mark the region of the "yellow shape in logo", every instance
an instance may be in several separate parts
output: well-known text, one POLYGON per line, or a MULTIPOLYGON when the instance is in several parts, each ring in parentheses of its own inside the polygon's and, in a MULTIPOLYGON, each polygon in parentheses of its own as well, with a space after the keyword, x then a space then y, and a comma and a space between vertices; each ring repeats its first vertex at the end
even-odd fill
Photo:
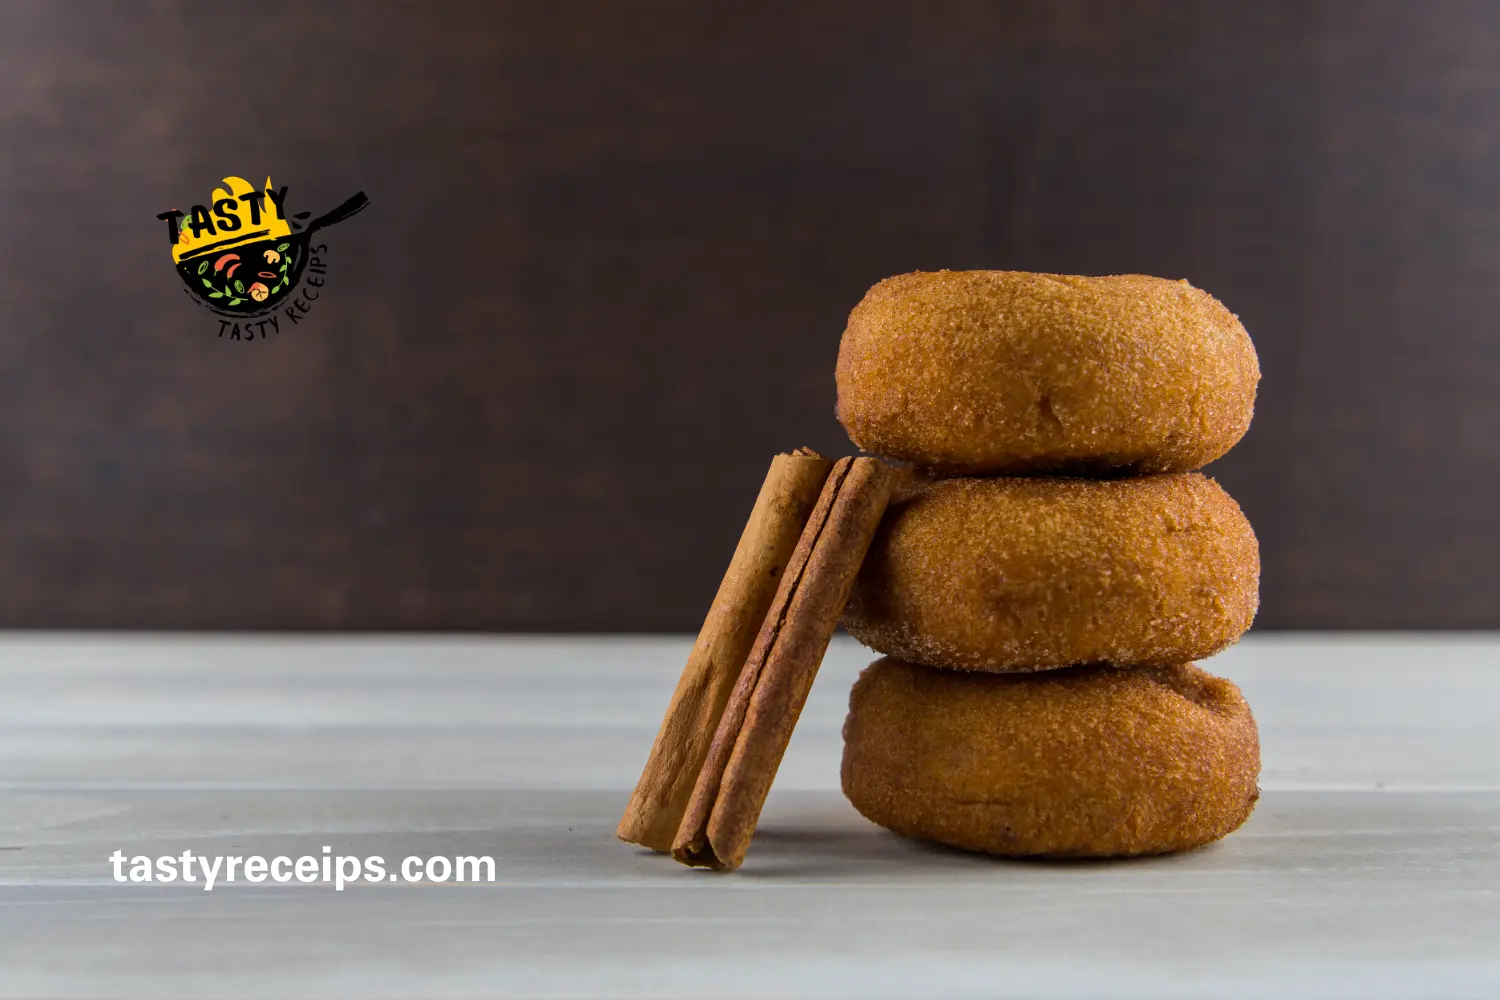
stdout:
POLYGON ((285 190, 277 191, 268 176, 264 186, 258 189, 242 178, 234 176, 223 178, 224 187, 216 188, 208 205, 196 205, 179 220, 179 237, 173 248, 174 263, 209 249, 227 249, 244 243, 287 236, 292 232, 283 210, 285 190))

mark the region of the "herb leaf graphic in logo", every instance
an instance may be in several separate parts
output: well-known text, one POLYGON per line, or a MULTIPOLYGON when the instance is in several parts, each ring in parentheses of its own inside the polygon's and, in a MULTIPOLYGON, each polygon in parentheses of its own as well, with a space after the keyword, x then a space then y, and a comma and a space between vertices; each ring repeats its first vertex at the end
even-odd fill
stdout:
POLYGON ((216 188, 209 205, 194 205, 189 213, 174 209, 157 216, 167 222, 174 263, 189 292, 216 313, 236 319, 260 316, 273 311, 292 294, 310 260, 310 238, 321 229, 345 220, 370 204, 363 192, 357 193, 335 208, 304 225, 310 213, 285 214, 287 187, 275 188, 269 178, 260 190, 240 177, 226 177, 223 188, 216 188))

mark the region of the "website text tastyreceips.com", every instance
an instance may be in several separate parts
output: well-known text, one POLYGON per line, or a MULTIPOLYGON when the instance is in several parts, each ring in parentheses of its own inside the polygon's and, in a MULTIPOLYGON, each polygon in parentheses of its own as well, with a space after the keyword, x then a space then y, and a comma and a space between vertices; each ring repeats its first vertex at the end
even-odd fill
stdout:
POLYGON ((321 856, 303 855, 294 859, 288 856, 204 856, 185 851, 175 856, 127 856, 118 849, 108 858, 115 882, 201 882, 205 891, 211 891, 215 885, 240 881, 255 883, 274 882, 333 883, 337 891, 354 882, 496 882, 494 859, 490 856, 421 857, 409 856, 388 870, 384 857, 332 855, 330 846, 324 845, 321 856))

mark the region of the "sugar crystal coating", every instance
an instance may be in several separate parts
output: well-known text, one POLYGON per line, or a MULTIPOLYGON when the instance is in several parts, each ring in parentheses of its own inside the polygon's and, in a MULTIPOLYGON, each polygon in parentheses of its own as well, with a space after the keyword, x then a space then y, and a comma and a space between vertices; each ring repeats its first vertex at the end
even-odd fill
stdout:
POLYGON ((1249 428, 1260 371, 1254 347, 1240 321, 1212 296, 1184 282, 1139 275, 1085 277, 998 271, 937 271, 896 275, 873 286, 850 315, 836 364, 837 416, 855 443, 873 453, 952 474, 981 474, 1049 471, 1093 475, 1123 470, 1134 473, 1194 470, 1226 453, 1249 428))
POLYGON ((1237 686, 1188 664, 1127 670, 1088 666, 1028 675, 979 674, 926 668, 884 658, 867 667, 854 687, 844 731, 842 787, 854 807, 871 821, 897 833, 995 854, 1094 857, 1154 854, 1191 849, 1225 836, 1246 821, 1258 797, 1259 745, 1256 724, 1237 686))
POLYGON ((1079 664, 1166 665, 1207 657, 1234 642, 1249 628, 1258 606, 1259 556, 1255 534, 1236 503, 1213 480, 1196 472, 1107 480, 1048 477, 961 478, 910 482, 888 509, 862 567, 843 618, 845 629, 874 650, 931 666, 996 672, 1041 670, 1079 664))

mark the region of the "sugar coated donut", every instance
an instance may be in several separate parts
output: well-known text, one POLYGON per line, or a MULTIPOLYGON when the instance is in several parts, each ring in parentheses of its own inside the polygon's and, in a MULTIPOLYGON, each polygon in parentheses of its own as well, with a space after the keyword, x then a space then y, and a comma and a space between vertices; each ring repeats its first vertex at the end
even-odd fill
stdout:
POLYGON ((1239 320, 1214 298, 1185 282, 1138 275, 1083 277, 1000 271, 938 271, 896 275, 873 286, 850 315, 836 365, 837 415, 854 442, 870 452, 952 474, 1051 472, 1095 475, 1118 470, 1140 473, 1194 470, 1224 454, 1243 436, 1250 422, 1260 373, 1254 347, 1239 320))
POLYGON ((1188 665, 1133 669, 1081 667, 1030 675, 991 675, 932 669, 884 658, 867 667, 854 687, 844 731, 842 788, 854 807, 871 821, 896 833, 995 854, 1094 857, 1154 854, 1191 849, 1221 838, 1246 821, 1258 796, 1259 752, 1257 729, 1246 702, 1234 684, 1188 665))
POLYGON ((843 619, 844 628, 872 649, 926 665, 985 671, 1024 671, 1090 663, 1162 665, 1206 657, 1237 640, 1250 626, 1258 605, 1259 556, 1255 534, 1234 500, 1211 479, 1195 472, 1110 480, 1034 477, 916 481, 888 510, 861 569, 843 619))

